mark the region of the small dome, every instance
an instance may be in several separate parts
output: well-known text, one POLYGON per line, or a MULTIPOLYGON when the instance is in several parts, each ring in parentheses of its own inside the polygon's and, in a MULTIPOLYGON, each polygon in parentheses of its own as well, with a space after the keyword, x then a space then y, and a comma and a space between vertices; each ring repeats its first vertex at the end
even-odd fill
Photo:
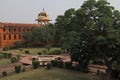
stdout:
POLYGON ((38 14, 38 18, 37 21, 50 21, 49 15, 44 11, 44 8, 42 12, 38 14))

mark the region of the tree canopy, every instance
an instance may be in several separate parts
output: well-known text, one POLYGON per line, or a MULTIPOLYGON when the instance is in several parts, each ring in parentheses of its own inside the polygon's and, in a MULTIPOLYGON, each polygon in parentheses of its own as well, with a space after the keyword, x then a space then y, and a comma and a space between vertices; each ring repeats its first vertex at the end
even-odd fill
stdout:
POLYGON ((97 0, 99 1, 93 0, 87 0, 87 2, 86 0, 80 8, 76 10, 74 9, 69 9, 66 11, 65 11, 64 15, 59 16, 57 17, 55 25, 60 36, 59 37, 62 43, 65 48, 69 48, 70 50, 71 57, 72 61, 77 61, 81 64, 83 63, 86 67, 88 64, 91 60, 93 61, 95 60, 103 62, 107 67, 108 69, 108 73, 111 72, 112 68, 112 64, 115 62, 119 63, 115 65, 120 65, 120 43, 120 12, 117 10, 112 6, 110 4, 107 0, 97 0))

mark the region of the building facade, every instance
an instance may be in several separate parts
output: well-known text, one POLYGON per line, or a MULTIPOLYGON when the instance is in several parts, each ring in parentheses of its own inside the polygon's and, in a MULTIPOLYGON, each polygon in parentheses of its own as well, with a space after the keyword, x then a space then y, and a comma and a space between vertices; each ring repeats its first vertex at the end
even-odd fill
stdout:
POLYGON ((0 48, 2 48, 12 46, 14 45, 14 42, 19 41, 23 41, 22 35, 24 34, 22 33, 28 32, 33 30, 33 28, 37 27, 41 27, 45 25, 49 24, 50 19, 49 18, 48 14, 43 10, 42 12, 38 14, 38 19, 35 20, 38 21, 38 24, 33 24, 19 23, 12 23, 0 22, 0 48))

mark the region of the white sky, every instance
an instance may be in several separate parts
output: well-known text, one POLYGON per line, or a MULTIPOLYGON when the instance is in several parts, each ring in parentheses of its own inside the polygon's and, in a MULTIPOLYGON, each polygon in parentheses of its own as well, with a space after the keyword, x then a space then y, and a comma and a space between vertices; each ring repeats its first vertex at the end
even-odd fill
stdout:
MULTIPOLYGON (((80 7, 85 0, 0 0, 0 22, 12 22, 17 23, 15 22, 20 23, 38 23, 34 21, 36 20, 35 19, 37 18, 38 13, 42 11, 43 7, 47 13, 48 12, 49 15, 52 20, 53 23, 58 15, 62 15, 65 11, 66 10, 70 8, 74 8, 76 9, 80 8, 80 7)), ((112 7, 113 6, 118 10, 120 10, 120 0, 106 0, 111 3, 112 7)))

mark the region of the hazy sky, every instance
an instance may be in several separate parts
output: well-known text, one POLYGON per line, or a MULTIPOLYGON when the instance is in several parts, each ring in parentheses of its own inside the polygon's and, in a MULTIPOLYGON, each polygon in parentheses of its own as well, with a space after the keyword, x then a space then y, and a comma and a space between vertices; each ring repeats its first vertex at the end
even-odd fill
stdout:
MULTIPOLYGON (((66 10, 70 8, 74 8, 76 9, 80 8, 80 7, 85 0, 0 0, 0 22, 12 22, 17 23, 15 22, 20 23, 38 23, 34 21, 36 20, 35 19, 37 18, 38 13, 40 13, 43 9, 44 8, 46 12, 48 12, 49 15, 52 20, 53 23, 58 15, 62 15, 65 11, 66 10)), ((111 3, 111 5, 115 7, 118 10, 120 10, 120 0, 106 0, 111 3)))

